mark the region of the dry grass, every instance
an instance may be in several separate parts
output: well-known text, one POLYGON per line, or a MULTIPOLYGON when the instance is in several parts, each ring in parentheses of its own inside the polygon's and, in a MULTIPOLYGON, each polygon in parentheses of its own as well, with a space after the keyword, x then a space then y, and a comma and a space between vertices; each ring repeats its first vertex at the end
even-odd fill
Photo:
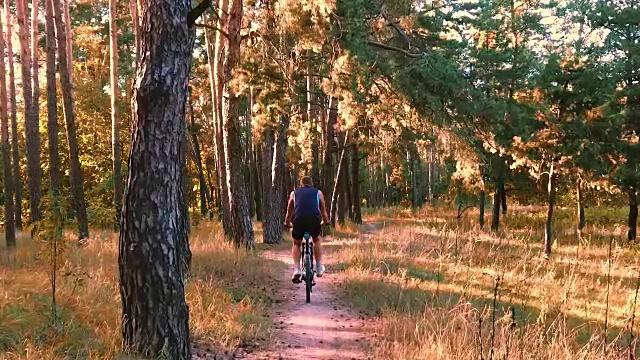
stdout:
MULTIPOLYGON (((0 353, 0 359, 105 359, 124 358, 120 353, 120 302, 117 261, 117 236, 112 233, 104 233, 97 236, 82 248, 70 246, 62 257, 64 264, 58 273, 58 310, 61 321, 58 330, 51 327, 51 287, 49 279, 49 267, 44 256, 39 256, 41 244, 34 243, 23 236, 10 263, 8 254, 0 249, 0 353)), ((192 274, 187 284, 187 301, 190 308, 190 321, 192 338, 199 347, 214 347, 218 349, 233 349, 246 342, 266 336, 269 323, 264 309, 272 301, 263 285, 265 276, 274 278, 283 271, 280 264, 235 249, 223 241, 216 225, 203 223, 191 236, 191 247, 193 254, 192 274)))
POLYGON ((367 221, 385 225, 381 231, 342 248, 336 254, 347 280, 343 288, 347 301, 379 318, 380 345, 376 347, 378 358, 385 359, 604 359, 628 358, 631 319, 637 316, 634 309, 638 276, 637 249, 621 241, 622 229, 614 224, 615 214, 622 224, 625 215, 619 210, 601 210, 604 214, 588 213, 589 219, 601 219, 585 228, 585 238, 580 242, 572 225, 572 209, 559 210, 555 227, 558 238, 552 259, 541 258, 544 214, 538 211, 510 211, 498 235, 477 228, 476 213, 471 212, 458 222, 453 209, 423 209, 416 214, 403 210, 394 216, 391 210, 367 215, 367 221), (609 258, 609 244, 612 240, 612 250, 609 258))

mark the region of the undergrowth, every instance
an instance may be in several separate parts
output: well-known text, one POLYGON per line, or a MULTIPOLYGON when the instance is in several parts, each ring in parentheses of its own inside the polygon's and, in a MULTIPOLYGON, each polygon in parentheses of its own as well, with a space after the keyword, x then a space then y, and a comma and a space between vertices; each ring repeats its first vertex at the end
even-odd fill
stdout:
MULTIPOLYGON (((41 254, 40 244, 23 235, 19 239, 17 250, 12 255, 0 248, 0 359, 124 359, 121 354, 120 316, 121 312, 117 267, 118 237, 109 231, 97 234, 83 246, 69 246, 61 257, 57 285, 57 326, 52 326, 50 268, 48 261, 41 254)), ((276 278, 283 270, 281 265, 236 249, 222 239, 218 226, 204 221, 192 234, 190 239, 193 256, 191 273, 186 286, 186 294, 190 312, 191 339, 196 346, 226 350, 232 350, 245 343, 267 336, 269 323, 265 316, 267 307, 274 301, 263 285, 265 277, 276 278)))
POLYGON ((342 289, 345 299, 377 319, 380 343, 375 346, 377 359, 625 359, 636 352, 637 321, 635 321, 639 279, 637 249, 623 241, 623 231, 617 226, 625 220, 615 209, 594 209, 588 215, 591 220, 581 241, 577 236, 571 209, 559 210, 554 226, 557 241, 550 260, 541 257, 544 219, 544 209, 513 209, 504 217, 501 231, 495 233, 477 227, 477 212, 469 212, 460 220, 454 208, 426 208, 416 212, 388 209, 381 212, 368 212, 365 221, 377 224, 382 230, 336 250, 335 258, 346 279, 342 289))

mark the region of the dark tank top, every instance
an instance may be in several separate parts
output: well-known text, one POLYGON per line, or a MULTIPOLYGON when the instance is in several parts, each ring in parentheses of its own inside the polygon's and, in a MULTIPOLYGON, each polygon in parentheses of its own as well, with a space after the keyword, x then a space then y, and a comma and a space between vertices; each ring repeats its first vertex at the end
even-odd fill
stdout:
POLYGON ((312 217, 320 218, 320 195, 318 189, 308 186, 304 186, 299 188, 294 191, 294 218, 312 217))

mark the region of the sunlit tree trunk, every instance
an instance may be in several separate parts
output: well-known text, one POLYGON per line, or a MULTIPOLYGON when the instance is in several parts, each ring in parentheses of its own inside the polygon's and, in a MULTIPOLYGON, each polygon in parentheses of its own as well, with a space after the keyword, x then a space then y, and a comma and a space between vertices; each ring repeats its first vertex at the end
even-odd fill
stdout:
POLYGON ((239 115, 239 106, 240 100, 231 86, 232 74, 235 67, 239 65, 241 44, 240 30, 242 25, 243 11, 243 0, 231 0, 229 12, 229 17, 226 28, 226 33, 229 34, 225 51, 222 110, 225 155, 227 160, 226 164, 227 186, 229 191, 230 211, 233 225, 232 238, 237 246, 243 245, 248 248, 253 248, 256 244, 250 215, 245 181, 242 171, 243 167, 242 158, 241 133, 239 115))
POLYGON ((135 50, 135 54, 136 68, 140 60, 140 38, 139 17, 138 4, 138 0, 130 0, 129 4, 132 21, 133 30, 134 34, 135 50))
POLYGON ((582 236, 582 231, 585 226, 586 222, 585 217, 583 197, 582 184, 582 178, 578 177, 576 184, 577 209, 577 231, 579 236, 582 236))
POLYGON ((73 41, 72 43, 73 35, 71 25, 70 4, 71 0, 63 0, 64 12, 63 19, 64 17, 64 23, 66 50, 67 66, 69 70, 69 81, 73 86, 73 41))
POLYGON ((54 0, 56 30, 56 34, 58 41, 58 57, 60 66, 59 70, 63 102, 67 138, 69 149, 69 160, 71 189, 76 216, 78 223, 79 238, 83 239, 89 236, 88 222, 84 192, 83 177, 79 154, 79 150, 75 118, 74 102, 69 63, 68 61, 67 40, 66 30, 61 11, 60 0, 54 0))
POLYGON ((353 200, 352 208, 353 206, 352 221, 357 224, 362 224, 361 198, 361 194, 360 189, 361 189, 360 180, 360 169, 361 153, 359 149, 358 143, 357 136, 355 136, 352 144, 351 159, 351 189, 352 187, 351 197, 353 200))
POLYGON ((189 129, 191 150, 193 154, 198 173, 201 215, 206 216, 208 210, 208 206, 211 202, 211 199, 208 199, 208 193, 206 180, 203 167, 200 145, 195 121, 195 117, 191 94, 189 95, 190 123, 190 131, 189 129))
MULTIPOLYGON (((13 189, 13 180, 11 162, 11 152, 8 127, 9 128, 7 92, 5 61, 3 56, 0 56, 0 133, 3 164, 4 186, 5 227, 5 243, 7 247, 16 248, 16 238, 14 220, 13 189)), ((0 19, 0 54, 4 54, 4 37, 2 19, 0 19)))
POLYGON ((553 215, 555 202, 556 192, 556 182, 557 176, 554 172, 554 165, 553 161, 549 169, 548 190, 548 205, 547 216, 545 224, 545 241, 544 243, 545 253, 548 257, 551 254, 553 242, 552 225, 553 215))
POLYGON ((19 29, 20 47, 20 56, 22 72, 22 84, 25 120, 26 145, 30 211, 30 222, 32 223, 41 219, 41 212, 39 208, 41 197, 41 179, 42 173, 40 161, 40 147, 39 120, 34 111, 34 105, 32 87, 32 65, 31 50, 29 46, 28 21, 26 11, 26 0, 16 0, 16 6, 19 29))
POLYGON ((47 83, 46 87, 47 103, 47 129, 48 137, 50 192, 52 203, 52 207, 54 211, 59 211, 60 203, 60 193, 62 185, 62 178, 59 149, 59 129, 57 103, 56 66, 56 46, 55 27, 53 5, 53 0, 45 0, 46 14, 45 13, 46 52, 46 79, 47 83))
POLYGON ((121 160, 120 137, 118 110, 118 98, 119 94, 118 79, 118 53, 117 30, 117 4, 116 0, 109 0, 109 24, 110 28, 109 32, 110 42, 110 69, 111 97, 112 137, 112 158, 113 164, 112 168, 114 187, 113 203, 115 208, 116 229, 122 205, 122 197, 121 160))
POLYGON ((332 189, 334 182, 334 150, 336 146, 334 136, 334 127, 336 123, 338 114, 337 113, 337 101, 332 95, 329 100, 329 108, 327 111, 326 138, 323 175, 323 185, 322 192, 328 195, 332 193, 333 189, 332 189))
POLYGON ((140 38, 142 56, 132 100, 133 114, 132 137, 124 199, 119 259, 120 289, 123 313, 122 335, 124 348, 144 357, 186 360, 191 358, 189 335, 189 312, 185 301, 184 276, 188 260, 184 248, 188 246, 187 221, 184 209, 186 202, 182 179, 184 168, 185 118, 190 66, 194 41, 194 30, 187 25, 187 16, 191 8, 191 2, 184 0, 147 0, 144 9, 140 38))
POLYGON ((14 218, 16 229, 22 229, 22 179, 20 169, 20 159, 17 114, 16 87, 15 84, 14 55, 12 37, 12 30, 13 30, 11 9, 10 4, 10 0, 4 0, 5 16, 8 30, 6 36, 9 84, 9 95, 11 107, 11 120, 12 172, 15 196, 14 209, 14 218))

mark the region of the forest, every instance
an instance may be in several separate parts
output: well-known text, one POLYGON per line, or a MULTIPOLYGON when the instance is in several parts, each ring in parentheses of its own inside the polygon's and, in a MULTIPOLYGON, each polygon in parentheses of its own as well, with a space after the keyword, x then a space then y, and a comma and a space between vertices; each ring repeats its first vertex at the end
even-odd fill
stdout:
POLYGON ((640 1, 631 0, 2 0, 0 18, 0 150, 0 220, 4 235, 0 245, 0 359, 482 359, 636 359, 638 347, 636 314, 640 280, 637 239, 638 191, 640 184, 640 1), (288 198, 306 175, 325 196, 330 222, 322 240, 328 277, 318 278, 311 305, 303 303, 301 289, 290 284, 291 237, 284 227, 288 198))

